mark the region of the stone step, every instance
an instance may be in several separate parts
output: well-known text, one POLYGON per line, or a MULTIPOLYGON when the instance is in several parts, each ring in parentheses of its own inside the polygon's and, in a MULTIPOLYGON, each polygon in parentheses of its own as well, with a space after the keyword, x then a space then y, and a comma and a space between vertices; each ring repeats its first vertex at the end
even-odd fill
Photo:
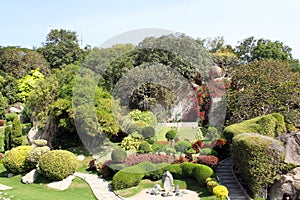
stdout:
POLYGON ((240 186, 237 184, 223 184, 221 181, 221 184, 225 186, 230 190, 237 190, 235 189, 241 190, 240 186))

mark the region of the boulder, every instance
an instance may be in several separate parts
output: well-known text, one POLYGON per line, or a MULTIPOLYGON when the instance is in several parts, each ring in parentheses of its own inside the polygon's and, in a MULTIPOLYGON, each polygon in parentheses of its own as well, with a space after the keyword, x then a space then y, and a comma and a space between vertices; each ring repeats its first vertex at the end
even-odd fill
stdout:
POLYGON ((21 183, 29 184, 33 183, 37 178, 38 177, 38 173, 36 169, 34 169, 28 173, 24 176, 23 176, 21 180, 23 182, 21 183))
POLYGON ((285 161, 287 163, 292 163, 298 165, 296 166, 300 166, 300 132, 295 132, 297 133, 289 134, 288 134, 283 137, 281 137, 281 139, 285 144, 285 152, 286 150, 285 161))
POLYGON ((50 183, 48 185, 49 188, 60 190, 64 190, 68 189, 72 182, 75 177, 74 175, 71 175, 61 181, 58 181, 50 183))
POLYGON ((281 176, 281 179, 275 183, 273 185, 269 191, 270 197, 269 195, 270 200, 281 200, 282 198, 283 193, 287 193, 291 194, 293 200, 294 199, 298 199, 300 192, 300 167, 296 167, 298 168, 295 168, 286 174, 281 176))

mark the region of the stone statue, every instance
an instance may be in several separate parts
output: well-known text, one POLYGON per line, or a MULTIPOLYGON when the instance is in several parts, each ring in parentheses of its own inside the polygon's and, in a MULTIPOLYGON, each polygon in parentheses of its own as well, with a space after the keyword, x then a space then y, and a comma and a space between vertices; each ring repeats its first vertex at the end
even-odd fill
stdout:
POLYGON ((173 182, 173 178, 172 174, 168 171, 167 171, 163 173, 162 180, 163 185, 165 192, 165 194, 166 196, 170 194, 173 190, 173 186, 174 186, 173 182))

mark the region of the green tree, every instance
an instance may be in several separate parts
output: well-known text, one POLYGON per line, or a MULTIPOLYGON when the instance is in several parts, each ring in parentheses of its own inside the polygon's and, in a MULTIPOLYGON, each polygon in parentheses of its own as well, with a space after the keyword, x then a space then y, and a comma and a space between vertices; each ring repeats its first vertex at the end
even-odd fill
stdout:
POLYGON ((22 132, 21 123, 19 119, 20 118, 15 118, 13 121, 12 125, 11 134, 10 133, 11 139, 11 146, 12 148, 22 145, 22 132))
POLYGON ((38 67, 36 70, 32 70, 30 73, 18 80, 17 79, 18 90, 19 88, 18 96, 22 102, 26 102, 27 99, 30 93, 33 89, 33 88, 37 82, 39 80, 44 78, 44 76, 41 72, 40 74, 38 67))
POLYGON ((45 44, 40 49, 39 47, 38 52, 42 53, 46 59, 49 64, 51 68, 60 68, 64 65, 66 65, 74 63, 78 61, 81 62, 84 58, 85 55, 84 50, 81 49, 78 43, 78 38, 77 40, 76 32, 64 30, 63 29, 57 30, 59 29, 54 29, 50 31, 50 32, 47 36, 45 44))
POLYGON ((292 60, 291 48, 279 41, 275 41, 275 42, 270 40, 261 38, 262 39, 256 39, 252 36, 247 38, 240 42, 240 43, 235 49, 236 53, 241 61, 245 63, 246 62, 251 62, 255 60, 268 59, 272 59, 284 61, 288 60, 292 60))
POLYGON ((236 69, 233 77, 232 78, 232 85, 227 94, 227 108, 230 124, 239 122, 262 115, 277 112, 282 114, 287 122, 291 123, 299 127, 300 125, 300 111, 299 107, 300 103, 300 74, 292 71, 288 62, 270 59, 268 60, 264 60, 254 61, 247 64, 241 65, 236 69))
POLYGON ((40 54, 37 51, 24 48, 12 47, 6 47, 4 48, 3 48, 0 54, 0 69, 6 74, 13 77, 18 79, 24 76, 30 72, 32 70, 39 68, 41 73, 46 74, 49 72, 49 68, 47 63, 44 57, 40 54))

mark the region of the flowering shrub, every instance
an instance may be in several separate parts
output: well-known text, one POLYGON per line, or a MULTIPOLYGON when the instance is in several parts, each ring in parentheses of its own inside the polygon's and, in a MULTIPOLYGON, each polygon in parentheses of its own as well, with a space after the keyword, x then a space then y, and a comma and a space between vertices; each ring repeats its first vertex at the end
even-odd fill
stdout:
POLYGON ((197 159, 197 163, 202 164, 209 166, 213 168, 217 166, 219 162, 219 159, 215 156, 211 155, 209 156, 199 156, 197 159))
POLYGON ((168 163, 170 164, 174 162, 175 160, 176 159, 172 156, 170 155, 166 155, 148 154, 140 154, 138 155, 129 155, 125 161, 124 162, 125 165, 128 166, 132 166, 145 161, 150 161, 150 162, 155 164, 162 163, 168 163))
POLYGON ((222 200, 227 198, 229 192, 227 188, 225 186, 221 185, 214 187, 213 190, 214 195, 222 200))

